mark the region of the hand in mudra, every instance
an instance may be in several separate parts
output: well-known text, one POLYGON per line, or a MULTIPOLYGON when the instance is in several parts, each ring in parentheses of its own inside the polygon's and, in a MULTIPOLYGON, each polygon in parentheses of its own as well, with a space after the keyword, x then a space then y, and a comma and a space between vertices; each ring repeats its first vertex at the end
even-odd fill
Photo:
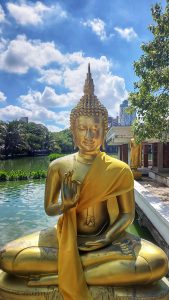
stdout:
POLYGON ((69 171, 67 174, 66 172, 62 183, 61 192, 62 205, 61 206, 63 213, 67 211, 69 209, 75 207, 78 202, 80 193, 80 184, 82 184, 78 181, 72 180, 73 172, 74 171, 69 171))

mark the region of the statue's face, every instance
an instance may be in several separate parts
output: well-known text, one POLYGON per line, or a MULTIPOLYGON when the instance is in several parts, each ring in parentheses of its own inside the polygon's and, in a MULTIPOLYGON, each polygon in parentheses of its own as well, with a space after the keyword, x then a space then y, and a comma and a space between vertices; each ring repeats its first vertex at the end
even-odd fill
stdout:
POLYGON ((101 116, 90 116, 92 117, 85 116, 82 116, 78 117, 75 123, 75 127, 74 134, 77 146, 81 150, 88 152, 99 150, 103 142, 104 135, 103 120, 101 116))

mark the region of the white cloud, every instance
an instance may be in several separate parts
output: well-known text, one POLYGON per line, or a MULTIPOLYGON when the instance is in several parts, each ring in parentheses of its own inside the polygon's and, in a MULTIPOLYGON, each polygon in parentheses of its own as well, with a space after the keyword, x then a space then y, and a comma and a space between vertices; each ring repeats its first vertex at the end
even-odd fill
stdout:
POLYGON ((15 20, 17 23, 23 25, 23 26, 28 25, 32 25, 36 26, 42 23, 45 16, 46 15, 50 15, 50 16, 54 14, 56 16, 57 14, 57 18, 65 18, 67 15, 65 11, 63 10, 59 4, 54 5, 49 7, 42 3, 43 2, 38 1, 34 3, 23 1, 22 2, 16 3, 9 2, 7 5, 8 10, 10 14, 15 20))
POLYGON ((60 85, 62 82, 62 72, 60 70, 56 69, 55 69, 42 70, 44 69, 40 70, 40 74, 43 75, 37 80, 42 83, 44 82, 50 85, 60 85))
POLYGON ((0 102, 5 102, 5 101, 7 98, 1 90, 0 92, 0 102))
POLYGON ((124 39, 125 39, 130 42, 131 41, 136 38, 137 38, 138 35, 137 34, 133 28, 132 27, 126 28, 123 29, 119 27, 115 27, 114 30, 119 33, 120 36, 124 39))
POLYGON ((49 121, 53 121, 59 128, 59 125, 65 126, 65 128, 69 126, 69 118, 70 112, 68 111, 63 111, 55 113, 55 112, 45 109, 47 108, 36 106, 33 107, 29 110, 18 106, 10 105, 0 109, 0 119, 5 121, 7 120, 9 121, 18 119, 22 117, 28 117, 30 122, 31 121, 37 122, 45 124, 49 121))
POLYGON ((106 106, 108 110, 111 110, 111 114, 116 114, 119 110, 119 105, 121 101, 127 98, 128 93, 125 87, 125 83, 124 78, 117 76, 113 75, 111 70, 112 68, 112 63, 103 55, 100 59, 84 57, 84 60, 76 69, 72 69, 69 67, 66 68, 63 74, 64 82, 64 86, 71 91, 74 95, 73 100, 74 98, 74 102, 78 102, 83 93, 84 81, 86 77, 87 68, 87 64, 90 60, 92 75, 94 80, 95 88, 95 93, 101 102, 106 106))
POLYGON ((3 9, 1 5, 0 6, 0 23, 5 21, 5 14, 3 9))
POLYGON ((90 27, 92 30, 100 39, 102 41, 106 40, 107 38, 105 27, 105 22, 102 20, 98 18, 94 18, 93 20, 87 20, 86 22, 82 22, 83 25, 86 26, 90 27))
POLYGON ((8 120, 8 113, 12 119, 12 115, 27 116, 36 121, 45 122, 44 120, 52 120, 57 125, 68 126, 69 122, 68 111, 65 114, 65 111, 56 113, 57 107, 61 108, 65 107, 69 110, 78 102, 83 94, 83 88, 86 75, 88 62, 91 62, 91 69, 95 87, 95 93, 99 99, 107 108, 112 115, 116 115, 119 110, 119 105, 121 101, 127 98, 127 92, 125 86, 125 82, 123 78, 113 74, 113 63, 105 56, 101 56, 100 58, 88 57, 87 58, 83 52, 68 53, 64 54, 56 48, 55 43, 43 43, 37 40, 28 40, 23 34, 12 41, 1 41, 0 48, 0 68, 6 71, 21 74, 25 74, 31 68, 37 69, 40 75, 37 80, 43 84, 43 91, 37 90, 28 90, 27 94, 22 95, 18 98, 21 107, 17 106, 10 112, 11 107, 7 106, 7 112, 3 109, 3 114, 8 120), (56 62, 59 67, 52 69, 52 62, 56 62), (50 64, 49 69, 46 67, 50 64))
POLYGON ((4 51, 7 44, 8 43, 7 40, 3 39, 5 38, 0 38, 0 53, 2 53, 4 51))
POLYGON ((17 106, 10 105, 0 109, 0 119, 6 121, 6 120, 8 121, 15 120, 21 117, 26 117, 27 115, 30 119, 31 115, 30 111, 24 109, 18 106, 17 106))
POLYGON ((46 107, 62 107, 69 106, 70 104, 71 98, 70 100, 71 95, 70 94, 72 93, 62 94, 57 94, 53 88, 46 86, 43 92, 29 90, 28 94, 26 95, 21 95, 19 98, 19 99, 21 103, 24 108, 31 108, 35 105, 46 107))
POLYGON ((63 129, 53 125, 47 125, 48 130, 51 132, 58 132, 62 130, 63 129))
POLYGON ((16 39, 11 41, 6 41, 5 49, 0 49, 0 69, 4 70, 11 73, 23 74, 28 72, 29 68, 34 68, 38 69, 52 62, 57 62, 61 65, 64 61, 64 57, 59 50, 57 50, 53 42, 48 42, 44 43, 37 40, 27 40, 26 35, 18 35, 16 39))
MULTIPOLYGON (((111 113, 116 115, 119 110, 119 105, 122 100, 126 99, 128 95, 127 91, 125 87, 125 83, 124 79, 118 76, 113 75, 111 70, 112 68, 112 63, 104 55, 98 59, 90 57, 81 56, 80 63, 79 60, 79 56, 76 57, 78 62, 76 68, 73 68, 71 64, 73 60, 74 64, 76 55, 70 54, 69 59, 65 58, 65 63, 60 70, 60 75, 62 79, 61 86, 69 91, 61 94, 57 94, 56 90, 48 86, 45 87, 43 92, 35 91, 30 90, 27 95, 21 95, 19 98, 23 108, 32 108, 32 110, 34 106, 40 106, 50 108, 66 107, 70 109, 78 102, 83 94, 83 90, 84 82, 86 77, 87 69, 87 65, 90 60, 91 65, 92 75, 94 80, 95 88, 95 93, 99 99, 107 108, 111 113)), ((50 74, 53 79, 53 74, 49 72, 48 74, 47 81, 48 83, 50 80, 50 74)))

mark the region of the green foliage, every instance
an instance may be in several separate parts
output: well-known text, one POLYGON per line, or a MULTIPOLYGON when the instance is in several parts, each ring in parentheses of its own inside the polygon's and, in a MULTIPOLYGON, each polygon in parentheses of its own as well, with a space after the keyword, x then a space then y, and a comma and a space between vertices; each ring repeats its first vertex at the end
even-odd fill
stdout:
POLYGON ((36 124, 32 122, 28 123, 21 121, 12 121, 7 123, 0 121, 0 155, 5 155, 6 157, 11 156, 22 155, 20 154, 29 155, 33 155, 40 152, 48 153, 52 152, 59 153, 71 153, 73 150, 73 145, 72 136, 69 129, 58 132, 49 132, 45 126, 41 124, 36 124))
POLYGON ((129 99, 131 104, 130 108, 130 112, 137 110, 138 119, 134 123, 134 134, 136 137, 137 143, 148 138, 156 138, 162 141, 165 141, 169 132, 169 60, 169 2, 168 0, 164 12, 160 5, 156 3, 152 10, 152 16, 154 23, 149 26, 149 29, 153 36, 153 40, 141 46, 144 53, 137 62, 134 62, 134 67, 136 75, 141 79, 134 84, 134 92, 130 94, 129 99))
POLYGON ((0 170, 0 181, 9 181, 22 180, 37 179, 46 178, 47 174, 47 171, 43 170, 34 171, 30 172, 26 172, 22 170, 18 170, 14 171, 15 170, 8 171, 0 170))
POLYGON ((72 153, 73 151, 73 140, 72 135, 69 129, 64 130, 59 132, 52 132, 50 136, 51 142, 51 150, 52 152, 63 153, 72 153))
POLYGON ((7 131, 7 124, 5 122, 1 121, 0 122, 0 153, 2 153, 4 151, 5 147, 5 142, 7 131))
POLYGON ((45 171, 40 170, 38 171, 33 171, 30 173, 30 177, 33 179, 35 179, 46 178, 47 174, 47 172, 45 171))
POLYGON ((22 153, 26 150, 28 146, 26 133, 26 129, 23 122, 15 121, 13 121, 8 123, 6 132, 5 143, 5 152, 8 156, 10 153, 13 157, 14 154, 22 153))
POLYGON ((7 172, 3 170, 0 170, 0 181, 6 181, 7 179, 7 172))
POLYGON ((29 150, 31 153, 35 151, 36 150, 48 149, 49 145, 48 144, 48 137, 49 133, 47 128, 44 125, 40 124, 36 124, 32 122, 31 122, 27 124, 27 139, 29 147, 29 150))
POLYGON ((50 162, 51 161, 52 161, 56 159, 64 156, 66 154, 53 153, 49 155, 50 162))
POLYGON ((17 170, 16 172, 12 170, 13 171, 8 172, 8 180, 11 181, 17 180, 17 170))

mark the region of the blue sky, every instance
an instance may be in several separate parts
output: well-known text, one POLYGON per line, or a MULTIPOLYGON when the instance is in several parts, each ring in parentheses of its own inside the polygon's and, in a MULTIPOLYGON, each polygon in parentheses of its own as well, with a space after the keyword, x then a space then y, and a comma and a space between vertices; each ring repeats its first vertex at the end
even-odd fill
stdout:
MULTIPOLYGON (((156 1, 152 0, 94 0, 26 1, 12 1, 0 0, 0 120, 9 121, 28 115, 30 121, 44 124, 50 131, 57 131, 68 127, 70 110, 79 100, 83 93, 83 87, 86 76, 88 61, 91 65, 91 69, 95 85, 95 93, 101 102, 107 107, 109 114, 115 117, 119 111, 119 106, 123 100, 127 98, 128 92, 133 91, 133 83, 136 79, 133 68, 133 62, 139 58, 141 54, 140 44, 149 41, 152 37, 147 27, 152 23, 151 8, 156 1)), ((163 6, 167 2, 161 1, 163 6)))

